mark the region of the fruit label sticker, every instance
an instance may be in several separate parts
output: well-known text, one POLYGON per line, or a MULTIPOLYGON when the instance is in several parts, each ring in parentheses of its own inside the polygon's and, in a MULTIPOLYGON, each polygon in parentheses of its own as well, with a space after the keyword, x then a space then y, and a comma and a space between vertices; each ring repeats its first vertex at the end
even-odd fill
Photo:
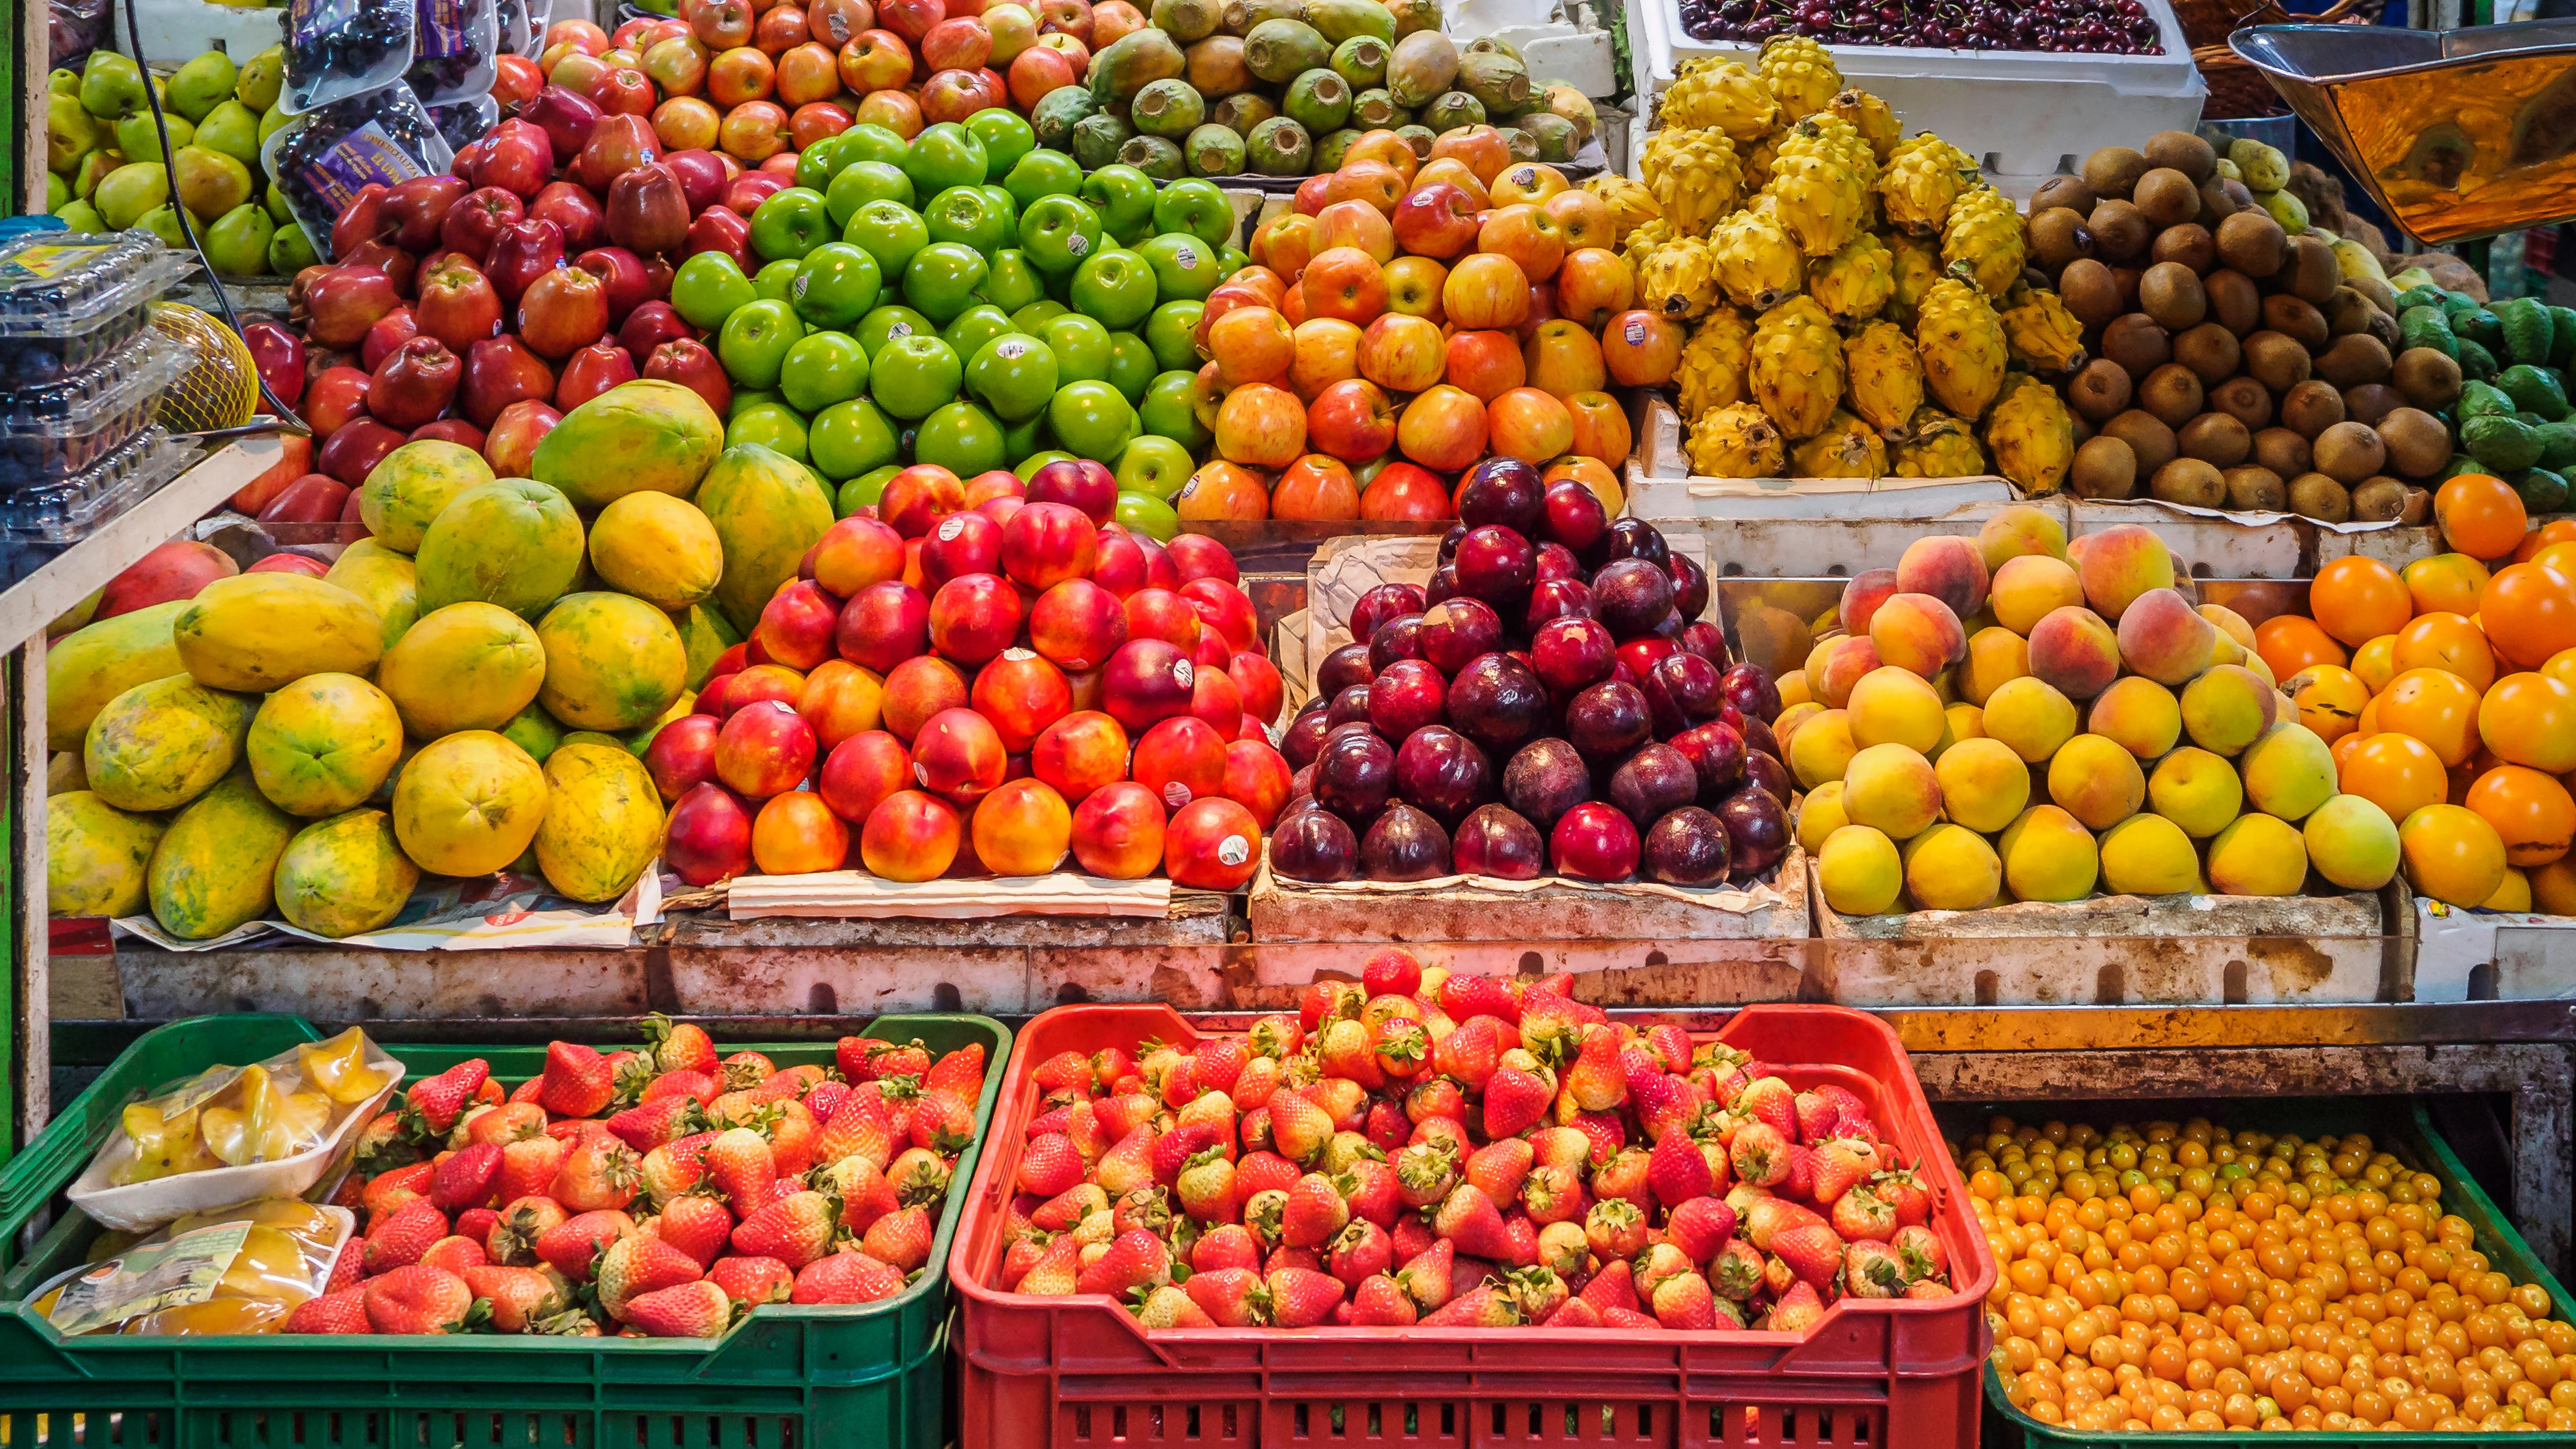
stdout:
POLYGON ((415 39, 415 59, 441 57, 465 53, 471 48, 464 0, 418 0, 415 39))
POLYGON ((371 121, 342 137, 320 155, 298 167, 294 176, 326 202, 334 215, 346 207, 364 186, 375 182, 389 186, 428 173, 378 122, 371 121))
POLYGON ((1511 179, 1515 185, 1526 191, 1534 188, 1536 183, 1536 168, 1524 165, 1512 174, 1511 179))
POLYGON ((963 514, 953 514, 941 522, 936 532, 942 542, 954 542, 964 530, 963 514))
POLYGON ((1015 361, 1027 353, 1027 343, 1015 337, 999 339, 994 344, 996 355, 1005 361, 1015 361))
POLYGON ((1625 323, 1623 330, 1624 339, 1630 346, 1642 346, 1646 339, 1646 331, 1642 319, 1632 318, 1625 323))
POLYGON ((1161 793, 1168 809, 1178 811, 1189 803, 1192 797, 1191 790, 1185 782, 1176 779, 1168 782, 1161 793))
POLYGON ((1194 687, 1194 674, 1191 662, 1185 658, 1174 662, 1172 673, 1175 683, 1184 688, 1194 687))
POLYGON ((1187 244, 1176 245, 1173 254, 1176 266, 1185 271, 1193 270, 1199 265, 1200 259, 1196 250, 1187 244))
POLYGON ((130 1248, 121 1257, 93 1267, 63 1287, 48 1321, 66 1336, 98 1332, 143 1315, 210 1299, 244 1244, 253 1225, 245 1220, 190 1231, 164 1242, 130 1248))
MULTIPOLYGON (((900 320, 895 320, 888 325, 888 334, 889 340, 898 340, 912 335, 913 330, 908 323, 900 320)), ((800 282, 802 277, 800 272, 800 282)))
POLYGON ((1230 868, 1244 865, 1250 858, 1250 845, 1240 834, 1227 836, 1218 846, 1217 855, 1220 862, 1230 868))
POLYGON ((1078 231, 1069 233, 1064 241, 1068 254, 1077 258, 1084 256, 1090 249, 1090 239, 1078 231))

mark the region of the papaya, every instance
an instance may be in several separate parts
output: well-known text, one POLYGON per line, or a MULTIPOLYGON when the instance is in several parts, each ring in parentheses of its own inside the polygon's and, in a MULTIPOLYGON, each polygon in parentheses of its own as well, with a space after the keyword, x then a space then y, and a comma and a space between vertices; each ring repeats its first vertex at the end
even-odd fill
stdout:
POLYGON ((653 738, 665 725, 695 712, 696 691, 684 689, 660 715, 645 724, 621 733, 618 738, 625 749, 640 758, 649 747, 653 738))
POLYGON ((401 768, 391 801, 394 827, 403 851, 420 867, 435 874, 466 877, 487 875, 507 865, 529 846, 545 811, 546 786, 542 770, 522 748, 498 733, 466 730, 429 743, 401 768))
POLYGON ((619 736, 592 730, 582 730, 565 733, 558 746, 558 752, 564 746, 585 745, 601 748, 625 749, 627 743, 619 736))
POLYGON ((338 939, 377 929, 398 917, 423 873, 403 851, 387 812, 362 807, 307 825, 292 838, 275 866, 275 895, 280 914, 288 923, 313 934, 338 939))
POLYGON ((460 493, 431 523, 416 557, 419 611, 426 614, 456 602, 480 599, 532 618, 572 588, 584 562, 583 530, 573 506, 563 493, 543 483, 507 477, 460 493))
POLYGON ((169 822, 159 815, 121 810, 91 791, 81 790, 49 797, 46 818, 47 874, 47 910, 54 916, 131 917, 145 905, 147 868, 169 822))
POLYGON ((723 423, 698 393, 678 384, 654 379, 624 383, 571 409, 538 445, 529 464, 534 479, 559 489, 579 507, 595 510, 632 493, 655 492, 686 499, 698 486, 722 447, 723 423))
POLYGON ((48 646, 45 657, 48 747, 55 750, 80 750, 91 722, 108 700, 141 683, 186 672, 173 639, 173 625, 191 601, 169 601, 86 625, 48 646))
POLYGON ((466 601, 450 604, 426 616, 388 650, 378 668, 378 682, 399 713, 404 728, 414 739, 432 739, 462 730, 501 730, 534 700, 545 677, 545 656, 534 627, 515 613, 490 602, 466 601))
POLYGON ((544 767, 548 802, 534 844, 538 867, 555 892, 583 902, 604 902, 618 899, 657 855, 661 841, 665 816, 656 786, 640 760, 625 750, 583 743, 560 747, 544 767))
POLYGON ((267 800, 246 769, 229 774, 173 819, 152 857, 148 872, 148 895, 152 914, 166 932, 186 940, 212 939, 265 915, 272 902, 275 864, 301 823, 267 800))
POLYGON ((686 687, 687 652, 668 616, 644 601, 617 593, 595 592, 568 595, 543 616, 536 631, 546 659, 545 676, 538 698, 554 718, 577 729, 612 731, 630 729, 658 717, 686 687))
POLYGON ((681 635, 687 659, 687 684, 692 691, 702 687, 710 670, 725 650, 742 641, 742 636, 719 611, 699 603, 673 615, 674 623, 681 635))
POLYGON ((565 734, 561 726, 543 707, 532 701, 505 724, 498 731, 542 765, 563 742, 565 734))
POLYGON ((418 752, 419 744, 406 734, 403 739, 401 751, 393 768, 370 795, 366 803, 379 807, 389 807, 403 769, 418 752))
POLYGON ((412 627, 418 616, 416 569, 412 559, 386 549, 352 557, 345 553, 325 576, 325 580, 362 598, 375 610, 381 622, 382 647, 389 649, 412 627))
POLYGON ((266 572, 219 579, 207 585, 176 619, 172 630, 181 662, 197 681, 213 689, 264 693, 310 673, 371 674, 384 648, 384 623, 365 598, 328 581, 294 573, 266 572))
POLYGON ((367 801, 391 774, 401 755, 404 728, 393 701, 377 686, 350 674, 329 673, 306 676, 272 693, 258 708, 248 733, 244 751, 262 794, 292 815, 317 819, 351 809, 367 801))
POLYGON ((693 607, 713 592, 723 572, 723 554, 715 530, 702 513, 686 500, 644 491, 619 498, 603 508, 589 530, 589 560, 599 580, 611 588, 637 597, 669 612, 693 607))
POLYGON ((725 449, 701 483, 695 502, 717 530, 724 562, 723 575, 712 600, 739 635, 748 636, 777 587, 796 574, 803 555, 835 521, 830 498, 805 466, 764 446, 748 443, 725 449))
POLYGON ((79 750, 60 750, 50 753, 48 761, 46 792, 49 798, 89 789, 79 750))
POLYGON ((424 439, 397 446, 370 471, 359 491, 360 515, 378 545, 407 556, 418 551, 429 524, 446 505, 465 490, 494 481, 495 475, 482 456, 473 449, 452 442, 424 439))
POLYGON ((185 674, 138 684, 107 703, 91 725, 83 747, 83 769, 92 789, 117 808, 141 811, 174 809, 196 798, 232 769, 239 759, 256 701, 207 687, 185 674))

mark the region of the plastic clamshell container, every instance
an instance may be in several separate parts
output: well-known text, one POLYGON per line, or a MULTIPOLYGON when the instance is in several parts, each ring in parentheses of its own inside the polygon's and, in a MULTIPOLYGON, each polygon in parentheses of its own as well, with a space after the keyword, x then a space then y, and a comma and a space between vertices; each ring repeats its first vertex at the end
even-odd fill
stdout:
POLYGON ((1023 1296, 994 1287, 1026 1128, 1041 1104, 1032 1071, 1054 1054, 1159 1040, 1189 1049, 1204 1034, 1168 1006, 1075 1005, 1048 1011, 1023 1028, 947 1266, 959 1301, 961 1449, 1087 1446, 1386 1446, 1867 1444, 1892 1449, 1952 1449, 1977 1443, 1980 1380, 1992 1342, 1983 1304, 1997 1271, 1901 1042, 1877 1019, 1835 1006, 1747 1006, 1712 1036, 1772 1063, 1798 1088, 1831 1081, 1855 1091, 1928 1182, 1959 1292, 1943 1300, 1841 1300, 1806 1332, 1359 1328, 1146 1331, 1108 1295, 1023 1296))
POLYGON ((108 357, 101 366, 62 381, 21 387, 0 393, 0 493, 85 471, 141 432, 151 422, 166 388, 196 362, 194 347, 148 328, 108 357))
POLYGON ((95 527, 179 476, 196 458, 196 450, 155 426, 146 428, 103 459, 71 477, 22 488, 0 499, 0 545, 65 544, 78 541, 95 527))
POLYGON ((98 366, 147 326, 146 306, 182 276, 193 260, 162 246, 149 232, 139 230, 90 236, 43 231, 0 245, 0 389, 51 383, 98 366))
MULTIPOLYGON (((936 1053, 982 1043, 986 1052, 985 1090, 977 1105, 978 1140, 962 1151, 925 1271, 897 1296, 870 1305, 761 1305, 721 1340, 475 1335, 401 1338, 327 1335, 171 1338, 64 1338, 22 1305, 34 1286, 84 1259, 96 1226, 60 1207, 62 1190, 116 1125, 123 1106, 218 1061, 255 1061, 326 1034, 297 1016, 245 1014, 179 1020, 143 1034, 0 1173, 0 1398, 0 1425, 21 1426, 23 1442, 71 1445, 80 1434, 162 1449, 498 1449, 498 1445, 730 1449, 938 1449, 954 1440, 945 1421, 950 1300, 944 1264, 1010 1057, 1011 1031, 986 1016, 928 1013, 879 1017, 854 1033, 891 1042, 919 1038, 936 1053), (8 1257, 37 1233, 23 1260, 8 1257)), ((542 1074, 545 1047, 381 1044, 388 1054, 423 1076, 478 1056, 511 1083, 542 1074)), ((757 1049, 781 1066, 834 1063, 831 1040, 779 1043, 732 1041, 718 1032, 722 1050, 757 1049)))
MULTIPOLYGON (((130 1143, 122 1131, 109 1133, 102 1149, 65 1192, 72 1205, 104 1227, 144 1232, 187 1214, 214 1210, 266 1198, 300 1197, 318 1185, 338 1163, 345 1147, 353 1147, 355 1134, 380 1111, 405 1076, 405 1066, 369 1040, 368 1064, 387 1075, 386 1085, 366 1101, 343 1113, 329 1134, 312 1149, 270 1162, 209 1169, 120 1186, 113 1184, 111 1175, 134 1156, 130 1143)), ((233 1065, 246 1065, 261 1058, 248 1058, 233 1065)))

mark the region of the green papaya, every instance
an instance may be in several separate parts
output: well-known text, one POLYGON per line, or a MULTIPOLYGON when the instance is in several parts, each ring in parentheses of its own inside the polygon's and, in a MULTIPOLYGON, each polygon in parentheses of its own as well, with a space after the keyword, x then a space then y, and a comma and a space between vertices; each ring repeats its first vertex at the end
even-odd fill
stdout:
POLYGON ((174 817, 153 855, 146 877, 150 911, 166 932, 186 940, 209 940, 263 916, 271 908, 276 863, 303 823, 263 797, 246 768, 230 773, 174 817))
POLYGON ((2483 306, 2452 313, 2450 320, 2455 334, 2466 340, 2473 340, 2491 351, 2503 345, 2503 334, 2501 321, 2493 311, 2483 306))
POLYGON ((2512 399, 2493 384, 2482 381, 2468 381, 2463 383, 2456 410, 2459 419, 2464 423, 2470 418, 2492 415, 2509 415, 2516 410, 2512 399))
POLYGON ((2415 286, 2398 295, 2396 305, 2401 311, 2419 306, 2441 307, 2444 302, 2444 295, 2439 289, 2428 286, 2415 286))
POLYGON ((2533 412, 2548 423, 2566 419, 2571 412, 2560 375, 2552 371, 2527 364, 2517 364, 2498 374, 2495 385, 2513 399, 2518 410, 2533 412))
POLYGON ((2516 364, 2547 365, 2552 355, 2554 325, 2547 306, 2535 298, 2521 297, 2499 302, 2491 309, 2499 320, 2506 354, 2516 364))
POLYGON ((2576 421, 2548 422, 2535 430, 2541 439, 2542 455, 2540 466, 2559 472, 2565 472, 2576 467, 2576 421))
POLYGON ((2563 512, 2567 507, 2570 492, 2568 480, 2558 472, 2545 467, 2534 466, 2509 479, 2522 501, 2527 515, 2533 516, 2563 512))
POLYGON ((2493 355, 2486 346, 2471 338, 2462 336, 2457 338, 2458 358, 2464 378, 2491 380, 2497 376, 2499 367, 2493 355))
POLYGON ((2402 309, 2398 319, 2401 341, 2404 348, 2427 347, 2453 358, 2459 357, 2458 341, 2447 316, 2437 307, 2418 305, 2402 309))
POLYGON ((2499 415, 2486 415, 2469 419, 2462 427, 2462 438, 2467 452, 2491 472, 2501 473, 2530 467, 2540 459, 2541 443, 2535 430, 2513 418, 2499 415))
POLYGON ((2548 310, 2552 319, 2552 348, 2550 364, 2563 370, 2576 365, 2576 309, 2552 306, 2548 310))

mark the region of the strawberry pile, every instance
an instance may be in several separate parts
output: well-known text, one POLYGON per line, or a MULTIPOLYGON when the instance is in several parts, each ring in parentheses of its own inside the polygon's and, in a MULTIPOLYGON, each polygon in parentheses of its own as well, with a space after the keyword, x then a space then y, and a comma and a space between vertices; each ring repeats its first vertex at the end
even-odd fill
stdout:
POLYGON ((922 1044, 841 1037, 833 1066, 779 1067, 756 1050, 722 1055, 701 1027, 654 1017, 643 1049, 603 1052, 560 1040, 549 1045, 543 1074, 506 1093, 480 1057, 416 1082, 363 1132, 356 1166, 332 1200, 359 1211, 364 1235, 343 1249, 325 1293, 296 1307, 284 1333, 501 1333, 713 1338, 758 1303, 863 1304, 897 1295, 925 1267, 958 1154, 973 1141, 986 1064, 980 1043, 935 1058, 922 1044))
POLYGON ((1638 1032, 1569 997, 1570 976, 1520 984, 1446 973, 1389 949, 1367 962, 1361 983, 1317 983, 1295 1013, 1262 1017, 1242 1036, 1208 1037, 1189 1053, 1165 1044, 1057 1054, 1033 1068, 1044 1102, 1026 1130, 1000 1274, 1003 1289, 1029 1295, 1112 1294, 1148 1329, 1361 1326, 1804 1330, 1839 1298, 1949 1297, 1945 1248, 1928 1225, 1932 1197, 1852 1092, 1830 1083, 1799 1093, 1769 1065, 1666 1024, 1638 1032))

